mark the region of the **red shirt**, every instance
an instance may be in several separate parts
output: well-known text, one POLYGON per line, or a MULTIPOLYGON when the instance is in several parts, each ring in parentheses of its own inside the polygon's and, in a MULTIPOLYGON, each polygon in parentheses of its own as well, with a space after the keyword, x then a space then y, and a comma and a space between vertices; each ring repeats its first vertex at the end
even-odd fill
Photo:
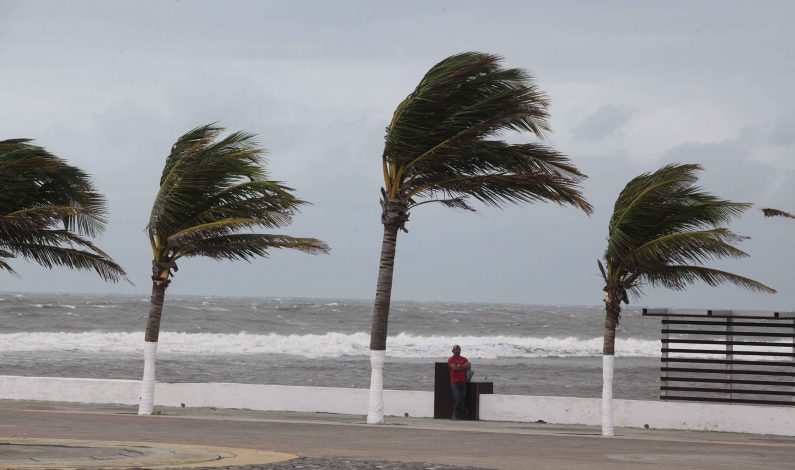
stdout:
POLYGON ((450 371, 450 379, 451 383, 455 383, 466 382, 467 371, 464 369, 457 370, 453 370, 453 365, 461 365, 465 364, 469 362, 465 357, 461 356, 453 356, 448 359, 448 367, 450 371))

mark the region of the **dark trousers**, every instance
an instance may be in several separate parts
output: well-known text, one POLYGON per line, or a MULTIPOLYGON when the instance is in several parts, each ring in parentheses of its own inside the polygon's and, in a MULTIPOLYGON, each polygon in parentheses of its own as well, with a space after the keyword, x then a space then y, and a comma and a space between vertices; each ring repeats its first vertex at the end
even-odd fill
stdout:
POLYGON ((453 418, 462 419, 466 419, 468 414, 465 404, 466 392, 466 382, 451 382, 451 389, 454 405, 453 410, 453 418))

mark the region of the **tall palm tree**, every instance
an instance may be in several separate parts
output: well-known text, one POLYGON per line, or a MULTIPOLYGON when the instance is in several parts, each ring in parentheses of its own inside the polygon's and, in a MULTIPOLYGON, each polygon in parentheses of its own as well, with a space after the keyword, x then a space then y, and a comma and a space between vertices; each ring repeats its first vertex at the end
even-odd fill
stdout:
POLYGON ((106 222, 106 206, 104 198, 94 188, 87 174, 27 139, 0 140, 0 269, 13 273, 9 260, 18 256, 35 262, 47 268, 62 266, 74 269, 93 270, 105 281, 116 282, 126 278, 124 270, 89 240, 102 232, 106 222))
POLYGON ((749 256, 734 245, 747 238, 732 232, 723 226, 749 208, 751 204, 723 200, 697 187, 699 164, 669 164, 654 172, 643 174, 631 180, 618 196, 609 225, 608 245, 604 255, 604 264, 597 262, 605 283, 604 298, 606 312, 603 349, 603 368, 602 431, 604 436, 614 435, 612 415, 612 385, 616 326, 619 322, 622 302, 628 304, 629 296, 640 297, 642 286, 663 287, 681 291, 699 279, 712 287, 728 282, 749 290, 770 293, 776 291, 757 281, 731 273, 702 266, 705 262, 725 258, 740 258, 749 256))
POLYGON ((383 239, 371 331, 371 382, 367 423, 383 424, 383 374, 394 260, 398 230, 404 230, 411 210, 422 204, 437 202, 447 207, 475 210, 468 202, 469 197, 489 206, 500 207, 508 204, 547 201, 572 205, 590 213, 591 207, 582 195, 578 183, 585 178, 565 156, 551 148, 538 143, 509 144, 497 137, 507 132, 530 132, 540 140, 549 129, 546 97, 534 84, 529 74, 520 69, 502 68, 500 56, 476 52, 466 52, 446 58, 428 71, 413 92, 398 105, 386 130, 385 145, 382 157, 384 183, 381 202, 382 209, 383 239))
POLYGON ((296 198, 288 187, 268 179, 263 166, 264 151, 255 143, 253 134, 236 132, 220 139, 223 129, 209 124, 190 131, 177 140, 166 159, 158 191, 150 215, 147 231, 153 254, 151 303, 145 335, 145 364, 139 415, 152 414, 155 382, 155 359, 165 292, 180 259, 188 257, 206 257, 217 260, 251 260, 259 256, 265 257, 271 248, 289 248, 315 254, 328 252, 328 247, 318 239, 248 232, 239 232, 257 227, 278 228, 289 225, 293 215, 305 201, 296 198))

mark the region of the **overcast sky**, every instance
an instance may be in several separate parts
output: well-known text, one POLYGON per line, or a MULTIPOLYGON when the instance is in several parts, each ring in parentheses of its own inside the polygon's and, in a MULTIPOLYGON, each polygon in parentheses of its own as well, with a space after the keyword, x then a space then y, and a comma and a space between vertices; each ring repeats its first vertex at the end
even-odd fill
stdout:
POLYGON ((27 137, 88 172, 109 201, 110 225, 98 243, 127 269, 136 286, 104 284, 97 276, 13 261, 20 278, 0 273, 0 291, 40 291, 138 293, 148 296, 151 254, 144 229, 165 157, 175 139, 189 129, 210 122, 256 133, 267 151, 270 175, 296 189, 299 196, 312 202, 283 233, 321 238, 333 248, 330 256, 280 252, 252 264, 183 260, 169 292, 188 294, 373 298, 381 238, 379 196, 384 129, 394 109, 432 65, 451 54, 472 50, 501 54, 508 66, 528 69, 550 98, 553 132, 548 140, 589 176, 583 191, 596 209, 591 217, 571 208, 540 204, 498 210, 484 207, 475 214, 425 205, 412 213, 407 233, 399 236, 393 298, 402 299, 598 305, 603 294, 595 260, 604 252, 607 223, 617 194, 630 178, 670 162, 703 164, 703 187, 723 197, 756 204, 731 228, 752 238, 741 245, 752 257, 713 265, 758 279, 779 290, 777 295, 752 294, 736 288, 696 286, 682 293, 650 288, 639 304, 662 307, 791 309, 795 307, 795 220, 763 218, 760 207, 795 208, 795 2, 731 1, 641 2, 417 1, 109 2, 0 2, 0 139, 27 137))

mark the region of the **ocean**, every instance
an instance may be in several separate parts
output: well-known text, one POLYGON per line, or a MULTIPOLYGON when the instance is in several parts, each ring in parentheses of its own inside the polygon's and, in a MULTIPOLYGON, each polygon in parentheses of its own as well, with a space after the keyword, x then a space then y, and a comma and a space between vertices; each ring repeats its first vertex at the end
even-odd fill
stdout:
MULTIPOLYGON (((164 382, 222 382, 369 388, 369 335, 372 307, 371 300, 300 298, 272 298, 166 295, 158 347, 157 380, 164 382)), ((493 381, 495 394, 595 397, 601 396, 601 355, 604 314, 603 306, 527 305, 511 304, 395 301, 391 309, 384 382, 386 389, 433 390, 434 361, 446 361, 453 343, 462 345, 462 354, 473 362, 474 380, 493 381)), ((149 302, 147 295, 104 295, 0 292, 0 375, 101 378, 141 380, 143 370, 143 341, 149 302)), ((655 399, 659 396, 660 318, 641 316, 641 308, 626 308, 617 332, 614 397, 629 399, 655 399)))

